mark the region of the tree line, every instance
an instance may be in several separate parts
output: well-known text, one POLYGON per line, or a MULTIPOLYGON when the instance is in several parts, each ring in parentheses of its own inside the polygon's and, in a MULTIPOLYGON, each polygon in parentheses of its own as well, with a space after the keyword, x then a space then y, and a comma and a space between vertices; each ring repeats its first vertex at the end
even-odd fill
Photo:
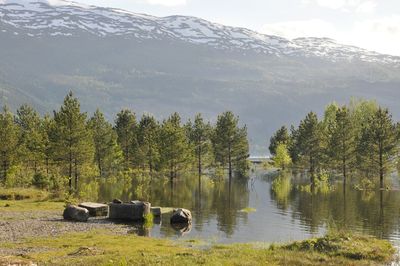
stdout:
POLYGON ((388 109, 380 106, 374 101, 353 100, 347 105, 340 106, 334 102, 327 106, 321 120, 316 113, 310 112, 300 123, 298 127, 291 126, 290 131, 284 125, 271 137, 269 148, 270 152, 274 157, 277 164, 282 167, 292 164, 297 167, 305 168, 310 172, 311 183, 314 183, 319 173, 325 170, 333 171, 341 174, 345 182, 348 177, 358 175, 370 179, 379 178, 380 188, 384 188, 384 178, 391 173, 399 162, 400 125, 394 121, 388 109))
POLYGON ((214 125, 204 120, 201 114, 197 114, 192 122, 182 123, 180 115, 176 113, 161 121, 146 113, 138 121, 134 112, 127 109, 122 110, 117 114, 114 125, 107 121, 103 113, 98 109, 90 118, 86 113, 81 111, 79 100, 70 91, 60 108, 51 115, 42 116, 29 105, 22 105, 14 115, 6 106, 0 114, 0 170, 0 179, 3 184, 20 185, 36 184, 56 188, 67 184, 70 191, 79 189, 79 178, 88 173, 101 177, 115 175, 120 172, 143 171, 152 174, 167 176, 173 181, 181 173, 194 170, 200 175, 219 169, 226 171, 231 179, 234 174, 241 176, 245 175, 248 169, 247 159, 249 155, 249 146, 246 126, 239 126, 239 118, 229 111, 220 114, 214 125))

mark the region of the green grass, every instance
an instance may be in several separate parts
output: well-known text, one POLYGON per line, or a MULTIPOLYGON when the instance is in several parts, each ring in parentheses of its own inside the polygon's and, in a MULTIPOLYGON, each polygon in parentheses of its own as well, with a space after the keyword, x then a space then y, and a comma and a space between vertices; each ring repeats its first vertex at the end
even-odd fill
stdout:
POLYGON ((196 265, 200 264, 213 265, 382 265, 391 261, 394 253, 394 248, 386 241, 363 236, 337 235, 303 241, 281 246, 273 246, 266 248, 261 245, 246 244, 216 245, 206 249, 192 248, 167 240, 156 239, 126 235, 118 235, 109 233, 105 231, 93 231, 84 233, 72 233, 53 238, 33 238, 17 243, 5 243, 2 248, 16 249, 14 248, 33 250, 22 257, 8 257, 8 261, 17 260, 26 260, 35 262, 41 265, 196 265))
POLYGON ((0 200, 28 200, 26 199, 35 200, 44 200, 49 198, 50 194, 49 192, 32 188, 4 188, 0 187, 0 200))

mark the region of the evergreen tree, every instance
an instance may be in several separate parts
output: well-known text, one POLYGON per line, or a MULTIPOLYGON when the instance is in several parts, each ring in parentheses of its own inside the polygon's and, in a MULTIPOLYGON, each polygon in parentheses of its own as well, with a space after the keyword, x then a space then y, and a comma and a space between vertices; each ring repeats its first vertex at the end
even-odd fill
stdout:
POLYGON ((126 109, 119 112, 116 119, 115 124, 115 130, 117 133, 118 138, 118 142, 123 152, 124 158, 125 168, 133 167, 135 164, 135 153, 137 150, 137 126, 136 117, 134 113, 126 109))
POLYGON ((286 126, 282 126, 271 138, 270 141, 269 150, 272 156, 275 156, 276 154, 276 150, 279 144, 289 145, 290 140, 290 136, 288 130, 286 126))
POLYGON ((52 137, 53 155, 56 161, 61 162, 67 169, 70 191, 73 188, 72 183, 73 175, 75 179, 75 189, 78 190, 79 176, 79 171, 81 166, 93 160, 93 141, 90 130, 87 125, 86 119, 87 117, 86 113, 81 113, 78 99, 73 96, 71 91, 65 98, 63 104, 58 112, 54 112, 54 131, 51 135, 52 137))
POLYGON ((14 121, 14 117, 12 113, 8 109, 7 107, 4 107, 2 113, 0 113, 0 135, 1 139, 0 144, 0 160, 2 171, 2 179, 4 183, 7 179, 7 175, 10 168, 16 161, 18 152, 18 148, 19 130, 17 126, 14 121))
POLYGON ((153 116, 147 115, 143 115, 141 119, 139 124, 138 135, 138 144, 139 148, 138 150, 139 164, 144 168, 148 168, 151 174, 155 170, 160 158, 158 142, 159 127, 158 123, 153 116))
POLYGON ((97 109, 93 116, 89 121, 89 126, 92 131, 93 140, 95 151, 94 159, 99 171, 100 176, 104 176, 105 174, 109 174, 112 170, 117 168, 118 163, 121 154, 119 146, 117 142, 117 135, 110 123, 106 121, 103 114, 97 109))
POLYGON ((354 130, 354 126, 350 112, 346 106, 344 106, 337 110, 334 124, 335 126, 330 128, 330 136, 328 148, 329 154, 332 161, 332 165, 334 169, 339 169, 342 173, 345 182, 348 175, 348 171, 355 162, 356 158, 355 155, 355 151, 356 145, 355 140, 356 138, 354 130))
POLYGON ((174 112, 168 119, 163 122, 160 132, 159 139, 161 164, 163 169, 168 169, 169 171, 171 180, 177 177, 177 175, 180 170, 187 169, 191 161, 190 151, 190 147, 188 142, 186 136, 185 128, 181 126, 180 118, 178 114, 174 112))
POLYGON ((38 164, 42 163, 45 157, 45 143, 46 135, 42 127, 42 122, 39 114, 31 107, 27 105, 22 105, 17 111, 16 123, 17 123, 19 127, 21 132, 20 137, 20 157, 23 162, 27 165, 32 165, 36 175, 38 168, 38 164))
POLYGON ((322 148, 322 142, 323 138, 322 136, 322 132, 317 116, 314 112, 310 112, 305 119, 301 121, 298 131, 296 133, 296 140, 295 142, 297 146, 296 149, 299 153, 297 156, 302 160, 304 164, 308 165, 310 173, 311 183, 314 184, 315 180, 315 174, 321 162, 322 148))
POLYGON ((216 162, 222 166, 228 168, 229 178, 231 179, 234 171, 240 174, 244 174, 248 169, 247 160, 249 156, 249 147, 247 137, 247 127, 239 128, 238 125, 238 117, 235 117, 232 112, 228 111, 218 116, 217 121, 212 140, 214 154, 216 162))
POLYGON ((188 124, 189 132, 189 140, 193 147, 194 153, 196 160, 198 173, 200 177, 203 171, 205 160, 206 162, 208 156, 211 149, 211 142, 210 138, 212 130, 210 123, 205 123, 200 113, 195 116, 194 124, 190 123, 188 124))
POLYGON ((384 188, 384 178, 394 166, 394 157, 397 151, 399 141, 399 137, 396 126, 393 122, 392 117, 387 109, 383 109, 380 107, 370 119, 368 124, 363 127, 359 149, 362 158, 369 163, 368 171, 375 172, 374 169, 378 169, 377 174, 379 175, 380 183, 380 188, 384 188))

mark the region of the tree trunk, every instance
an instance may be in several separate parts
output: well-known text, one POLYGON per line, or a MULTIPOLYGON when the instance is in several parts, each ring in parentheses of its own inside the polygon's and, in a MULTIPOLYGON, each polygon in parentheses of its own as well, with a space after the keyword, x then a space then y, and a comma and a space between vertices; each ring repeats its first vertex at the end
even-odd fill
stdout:
POLYGON ((173 181, 174 175, 173 168, 173 164, 171 161, 170 166, 170 177, 171 183, 173 181))
POLYGON ((380 184, 380 189, 383 189, 384 187, 384 170, 383 153, 383 144, 381 140, 379 142, 379 166, 380 184))
POLYGON ((68 184, 69 182, 69 188, 71 192, 72 190, 72 156, 70 153, 69 160, 69 179, 68 184))
POLYGON ((75 175, 75 190, 78 191, 78 181, 79 177, 78 172, 77 161, 75 158, 74 163, 75 171, 74 169, 75 175))
POLYGON ((231 149, 231 145, 229 142, 228 152, 228 156, 229 172, 229 179, 231 182, 232 174, 232 160, 231 156, 232 158, 231 149))
POLYGON ((309 162, 310 164, 310 179, 312 186, 315 184, 315 172, 313 158, 310 154, 309 162))
POLYGON ((7 161, 6 158, 3 162, 3 172, 4 174, 3 175, 4 179, 4 183, 7 179, 7 161))
POLYGON ((346 184, 347 174, 346 159, 347 158, 343 157, 343 162, 342 160, 343 166, 342 164, 343 171, 343 175, 344 181, 346 184))
POLYGON ((103 175, 102 169, 103 171, 101 163, 101 159, 99 157, 98 161, 98 165, 100 177, 104 176, 103 175))
POLYGON ((201 149, 199 146, 198 155, 198 173, 200 177, 202 174, 202 162, 201 153, 201 149))

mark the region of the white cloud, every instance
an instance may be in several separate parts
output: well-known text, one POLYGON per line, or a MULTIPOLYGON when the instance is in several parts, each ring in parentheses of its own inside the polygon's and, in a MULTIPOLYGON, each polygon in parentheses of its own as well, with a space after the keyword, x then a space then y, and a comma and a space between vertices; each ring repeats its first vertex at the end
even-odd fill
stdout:
POLYGON ((353 11, 359 13, 372 13, 376 10, 377 4, 376 0, 303 0, 304 5, 305 4, 315 4, 319 6, 336 10, 347 11, 353 11))
POLYGON ((171 6, 178 6, 185 5, 187 4, 187 0, 145 0, 146 3, 153 5, 171 6))
POLYGON ((349 26, 347 30, 340 31, 331 23, 318 19, 299 21, 290 21, 279 23, 265 24, 260 31, 267 34, 282 36, 291 39, 299 37, 328 37, 336 40, 341 43, 353 45, 378 52, 396 55, 400 55, 400 15, 384 17, 378 19, 360 20, 349 26))
POLYGON ((359 21, 356 22, 352 30, 352 35, 353 35, 350 39, 352 43, 361 45, 369 49, 378 51, 384 53, 400 55, 400 15, 385 17, 383 18, 359 21))

